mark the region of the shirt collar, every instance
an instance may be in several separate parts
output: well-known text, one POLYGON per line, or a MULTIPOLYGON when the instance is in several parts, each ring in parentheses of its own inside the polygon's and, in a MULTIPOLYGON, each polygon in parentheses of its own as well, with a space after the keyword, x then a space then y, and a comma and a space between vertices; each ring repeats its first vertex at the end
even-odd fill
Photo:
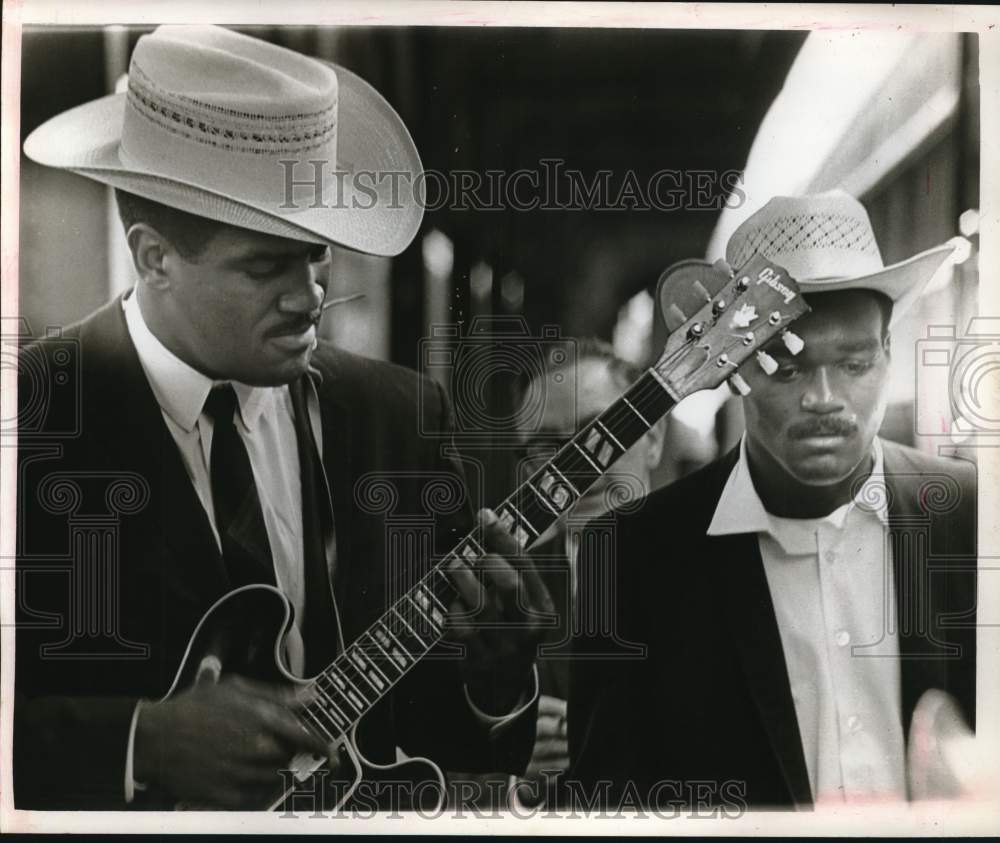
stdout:
POLYGON ((881 444, 877 436, 873 442, 872 454, 874 459, 872 472, 851 501, 823 518, 817 519, 803 519, 781 518, 768 513, 758 495, 751 479, 747 457, 746 438, 744 434, 740 444, 739 458, 729 475, 707 531, 707 535, 723 535, 749 533, 766 533, 772 536, 786 552, 799 552, 807 535, 811 535, 817 522, 826 522, 836 529, 842 529, 852 511, 875 515, 884 526, 888 524, 887 502, 888 498, 885 489, 884 456, 881 444))
MULTIPOLYGON (((122 302, 128 330, 142 366, 159 405, 168 416, 187 432, 191 432, 197 423, 210 389, 225 381, 215 381, 190 366, 166 348, 148 327, 139 308, 137 291, 134 287, 122 302)), ((264 410, 274 399, 274 389, 253 386, 231 381, 240 407, 241 416, 246 429, 252 430, 264 410)))

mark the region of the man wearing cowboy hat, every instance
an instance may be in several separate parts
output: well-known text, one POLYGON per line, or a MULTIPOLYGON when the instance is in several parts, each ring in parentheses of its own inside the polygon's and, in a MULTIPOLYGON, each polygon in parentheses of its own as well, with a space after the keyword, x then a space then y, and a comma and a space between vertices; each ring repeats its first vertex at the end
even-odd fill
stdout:
MULTIPOLYGON (((23 452, 19 497, 21 608, 15 683, 14 794, 17 808, 87 809, 184 804, 211 807, 265 807, 280 769, 298 752, 327 753, 322 735, 305 730, 296 715, 303 702, 287 688, 229 675, 167 693, 198 620, 219 598, 237 586, 263 582, 279 588, 295 610, 282 655, 293 674, 313 676, 385 612, 387 596, 413 584, 426 560, 409 559, 390 577, 385 524, 357 502, 360 479, 395 474, 400 509, 418 503, 427 477, 457 484, 456 505, 436 520, 436 552, 448 551, 472 525, 460 472, 420 430, 448 427, 448 408, 441 390, 404 369, 339 352, 315 336, 327 283, 319 268, 331 244, 375 255, 401 253, 417 232, 423 212, 401 175, 420 172, 419 157, 399 117, 376 91, 348 71, 222 28, 165 26, 139 39, 131 60, 127 91, 71 109, 38 128, 24 144, 30 158, 113 185, 138 279, 134 289, 61 334, 79 345, 79 434, 57 436, 55 462, 23 452), (43 557, 64 553, 48 541, 65 535, 67 512, 114 524, 100 544, 83 543, 55 578, 38 572, 43 557), (348 172, 390 173, 357 202, 348 172), (54 627, 32 622, 41 617, 71 619, 54 627), (422 388, 438 398, 434 401, 416 401, 422 388)), ((512 549, 490 513, 483 513, 488 591, 468 569, 455 570, 449 608, 516 622, 497 632, 467 624, 454 635, 466 644, 465 658, 429 658, 418 664, 361 722, 358 747, 372 762, 393 763, 398 748, 453 769, 518 771, 530 755, 535 714, 533 613, 547 611, 548 597, 531 569, 515 571, 499 554, 512 549)), ((47 353, 41 342, 22 350, 21 419, 26 419, 34 372, 47 353)), ((45 421, 58 429, 57 407, 45 421)))
MULTIPOLYGON (((589 659, 574 662, 570 696, 570 776, 586 794, 611 781, 613 794, 659 807, 712 804, 726 808, 800 806, 849 800, 893 800, 907 797, 907 736, 915 705, 929 688, 952 693, 974 726, 976 510, 975 471, 967 462, 934 458, 877 437, 887 403, 891 326, 919 295, 952 249, 946 245, 885 268, 866 213, 860 203, 840 191, 814 196, 774 198, 741 225, 729 241, 725 260, 736 268, 758 252, 782 267, 799 283, 812 311, 794 325, 805 346, 771 342, 762 361, 742 367, 751 391, 743 400, 747 429, 737 449, 696 473, 651 495, 638 512, 621 514, 613 562, 619 579, 618 627, 624 638, 647 647, 644 660, 589 659)), ((581 606, 600 596, 583 592, 599 575, 581 573, 581 606)), ((611 560, 589 554, 579 564, 599 569, 611 560)), ((603 642, 580 636, 576 645, 590 654, 603 642)))

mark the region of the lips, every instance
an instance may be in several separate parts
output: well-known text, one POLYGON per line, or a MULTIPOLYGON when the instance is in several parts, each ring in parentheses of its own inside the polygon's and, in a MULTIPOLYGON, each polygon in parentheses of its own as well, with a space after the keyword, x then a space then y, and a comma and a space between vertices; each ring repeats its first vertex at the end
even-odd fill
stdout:
POLYGON ((315 323, 311 321, 305 321, 281 327, 268 332, 267 337, 269 342, 288 352, 301 353, 304 349, 314 346, 316 341, 315 323))
POLYGON ((315 321, 308 319, 301 319, 269 329, 265 336, 269 339, 292 336, 302 336, 311 328, 315 327, 315 321))

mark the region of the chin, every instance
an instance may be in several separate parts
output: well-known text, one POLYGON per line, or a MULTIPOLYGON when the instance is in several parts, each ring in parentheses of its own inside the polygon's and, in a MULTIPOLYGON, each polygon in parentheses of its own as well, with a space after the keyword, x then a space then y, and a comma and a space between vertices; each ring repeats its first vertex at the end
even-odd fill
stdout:
POLYGON ((787 465, 786 470, 799 482, 805 485, 816 486, 832 485, 840 482, 850 475, 857 463, 843 458, 831 455, 824 455, 804 459, 787 465))

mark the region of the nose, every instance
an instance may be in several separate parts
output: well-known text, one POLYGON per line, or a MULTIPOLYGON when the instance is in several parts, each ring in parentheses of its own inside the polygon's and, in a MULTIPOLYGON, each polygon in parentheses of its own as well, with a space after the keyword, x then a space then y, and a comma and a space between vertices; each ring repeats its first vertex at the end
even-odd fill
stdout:
POLYGON ((845 408, 845 404, 835 391, 829 370, 822 366, 816 368, 807 383, 801 399, 801 408, 808 412, 820 414, 839 412, 845 408))
POLYGON ((327 278, 326 273, 310 262, 304 260, 301 265, 297 265, 294 271, 289 273, 287 287, 278 300, 278 308, 281 312, 291 315, 308 315, 318 311, 325 297, 327 278))

